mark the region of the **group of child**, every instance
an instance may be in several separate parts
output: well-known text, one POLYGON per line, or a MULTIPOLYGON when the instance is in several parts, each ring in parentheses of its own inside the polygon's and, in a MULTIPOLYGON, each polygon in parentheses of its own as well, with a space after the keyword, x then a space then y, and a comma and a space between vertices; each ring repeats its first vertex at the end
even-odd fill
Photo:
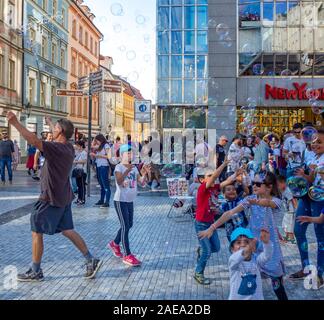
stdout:
MULTIPOLYGON (((242 300, 263 299, 262 284, 261 278, 270 278, 273 290, 279 300, 288 300, 283 281, 285 270, 280 244, 282 238, 275 222, 275 217, 280 211, 284 211, 283 226, 285 233, 284 241, 295 242, 294 234, 295 214, 297 206, 297 201, 290 192, 284 177, 276 175, 269 171, 265 174, 255 174, 252 183, 247 179, 248 175, 244 169, 240 169, 221 183, 218 178, 228 163, 227 159, 216 171, 207 167, 198 169, 195 183, 196 195, 196 201, 195 228, 198 236, 199 244, 197 263, 194 278, 199 284, 210 285, 210 280, 204 276, 204 271, 211 254, 220 251, 220 243, 216 229, 224 226, 229 243, 231 255, 229 259, 230 285, 230 292, 229 299, 242 300), (220 195, 226 199, 220 202, 220 195)), ((324 223, 324 207, 319 217, 302 216, 297 218, 297 223, 324 223)))

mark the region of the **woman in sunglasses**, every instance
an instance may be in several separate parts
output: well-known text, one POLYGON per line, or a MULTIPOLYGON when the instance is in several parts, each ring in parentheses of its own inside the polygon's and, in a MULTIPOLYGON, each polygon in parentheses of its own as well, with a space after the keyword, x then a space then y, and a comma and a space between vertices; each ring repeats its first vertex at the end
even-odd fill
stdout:
MULTIPOLYGON (((279 198, 279 192, 277 186, 275 174, 268 172, 263 180, 257 175, 253 184, 253 195, 247 197, 236 207, 226 212, 207 230, 199 233, 199 237, 202 238, 211 237, 216 229, 229 220, 234 215, 244 210, 251 209, 251 215, 249 223, 249 228, 256 239, 260 240, 261 230, 265 229, 269 230, 271 242, 273 243, 273 253, 272 257, 261 269, 262 273, 267 277, 271 278, 274 292, 279 300, 288 300, 283 283, 283 277, 285 272, 278 234, 274 219, 274 215, 277 209, 280 209, 281 201, 279 198)), ((257 248, 257 252, 262 251, 263 247, 261 242, 259 242, 257 248)))
MULTIPOLYGON (((297 220, 294 231, 298 246, 302 264, 302 269, 294 274, 290 275, 289 279, 296 280, 302 280, 309 274, 304 272, 304 268, 309 265, 308 244, 306 236, 306 233, 309 223, 300 224, 298 221, 300 216, 306 216, 315 218, 320 216, 321 212, 324 207, 324 201, 315 201, 307 194, 298 200, 298 206, 296 214, 297 220)), ((315 154, 315 158, 308 165, 310 174, 308 176, 302 168, 295 171, 296 175, 304 177, 309 183, 311 185, 318 187, 319 189, 324 188, 324 179, 320 173, 316 173, 315 168, 324 166, 324 128, 318 130, 316 138, 312 143, 311 147, 315 154)), ((318 289, 324 286, 323 276, 324 268, 324 224, 314 224, 314 228, 317 241, 317 268, 318 272, 317 276, 318 280, 318 289)))

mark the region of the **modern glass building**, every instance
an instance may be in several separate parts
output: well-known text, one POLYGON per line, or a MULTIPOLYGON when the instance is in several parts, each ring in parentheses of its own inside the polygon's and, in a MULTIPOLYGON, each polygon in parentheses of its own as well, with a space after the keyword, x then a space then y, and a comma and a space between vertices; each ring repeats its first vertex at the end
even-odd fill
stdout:
POLYGON ((206 109, 208 102, 208 9, 207 0, 157 0, 157 7, 158 12, 157 17, 158 32, 157 51, 157 67, 158 71, 157 88, 158 105, 162 108, 161 116, 162 128, 167 129, 206 128, 206 109))
POLYGON ((243 108, 252 101, 255 106, 254 123, 257 130, 283 132, 289 130, 294 122, 320 122, 322 117, 313 113, 307 92, 318 92, 317 104, 324 104, 324 1, 310 0, 157 0, 158 31, 157 52, 158 57, 157 74, 157 105, 162 109, 160 125, 162 130, 175 129, 184 129, 190 127, 210 129, 216 129, 218 134, 233 135, 244 118, 243 108))

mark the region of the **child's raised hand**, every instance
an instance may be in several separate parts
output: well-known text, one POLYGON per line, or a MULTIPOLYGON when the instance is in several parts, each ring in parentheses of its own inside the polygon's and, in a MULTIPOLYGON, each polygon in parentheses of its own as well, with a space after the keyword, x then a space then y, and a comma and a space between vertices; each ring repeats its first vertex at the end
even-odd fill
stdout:
POLYGON ((198 234, 198 238, 201 240, 207 238, 208 238, 208 239, 212 237, 213 233, 213 231, 210 227, 209 229, 202 231, 201 230, 198 234))
POLYGON ((312 217, 306 216, 300 216, 295 219, 301 224, 308 223, 312 223, 313 221, 312 222, 312 217))
POLYGON ((261 229, 260 239, 263 243, 268 244, 270 240, 270 234, 268 230, 266 229, 261 229))
POLYGON ((258 203, 258 199, 248 199, 249 204, 252 205, 257 205, 258 203))

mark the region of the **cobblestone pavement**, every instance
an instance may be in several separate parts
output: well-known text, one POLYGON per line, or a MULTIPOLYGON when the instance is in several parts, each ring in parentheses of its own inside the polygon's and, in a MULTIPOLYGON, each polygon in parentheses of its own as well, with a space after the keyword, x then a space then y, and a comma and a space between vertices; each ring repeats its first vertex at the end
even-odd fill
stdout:
MULTIPOLYGON (((206 268, 206 275, 212 279, 211 285, 203 287, 195 282, 192 277, 196 259, 197 238, 195 234, 192 220, 187 216, 167 218, 167 213, 171 203, 170 199, 163 197, 150 197, 140 196, 136 202, 134 226, 130 236, 131 250, 144 262, 140 268, 131 268, 126 266, 106 249, 107 242, 114 238, 119 226, 116 211, 112 208, 104 210, 92 206, 99 199, 95 196, 89 200, 85 208, 74 208, 75 229, 84 237, 92 252, 103 260, 104 264, 94 280, 84 280, 82 276, 84 271, 82 258, 77 250, 61 235, 45 237, 45 253, 42 267, 47 280, 42 283, 18 283, 17 289, 5 290, 5 275, 4 268, 9 265, 17 267, 19 271, 26 271, 31 259, 31 240, 29 222, 29 214, 0 226, 0 299, 48 299, 52 300, 85 299, 161 299, 182 300, 187 299, 218 300, 227 299, 229 292, 229 283, 227 263, 229 254, 228 243, 223 230, 219 231, 222 248, 220 253, 213 255, 206 268)), ((324 290, 305 290, 302 282, 290 282, 287 278, 286 283, 287 292, 290 299, 324 299, 324 290)), ((288 274, 300 268, 296 245, 285 245, 282 247, 288 274)), ((309 228, 311 260, 315 261, 315 248, 313 228, 309 228)), ((276 299, 268 282, 264 281, 265 299, 276 299)))

